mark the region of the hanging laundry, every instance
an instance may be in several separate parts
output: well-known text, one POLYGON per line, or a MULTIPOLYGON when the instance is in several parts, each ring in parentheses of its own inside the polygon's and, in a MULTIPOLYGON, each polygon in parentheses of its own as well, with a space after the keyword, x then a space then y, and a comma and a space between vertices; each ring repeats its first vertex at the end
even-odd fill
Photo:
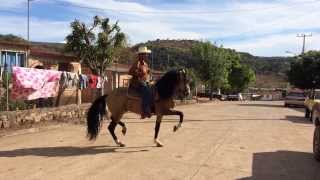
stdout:
POLYGON ((74 73, 71 73, 71 77, 72 81, 71 83, 72 87, 78 87, 79 85, 79 78, 78 74, 74 73))
POLYGON ((4 73, 4 67, 0 66, 0 81, 4 80, 3 79, 4 73))
POLYGON ((13 86, 11 92, 11 98, 14 99, 32 100, 42 98, 54 97, 57 93, 61 72, 57 71, 47 70, 28 68, 17 67, 13 67, 12 70, 13 75, 12 80, 13 86))
POLYGON ((104 87, 104 83, 107 82, 107 77, 100 77, 99 75, 97 83, 97 88, 103 88, 104 87))
POLYGON ((62 72, 61 76, 60 81, 59 83, 61 88, 70 88, 77 87, 79 83, 79 79, 77 74, 76 73, 66 72, 62 72))
POLYGON ((80 90, 88 88, 88 81, 89 81, 87 76, 82 74, 80 74, 79 77, 79 89, 82 89, 80 90))
POLYGON ((89 87, 92 88, 96 88, 97 87, 98 77, 98 76, 93 75, 89 75, 89 87))
POLYGON ((103 78, 99 77, 97 79, 97 84, 96 88, 102 88, 103 84, 102 83, 102 79, 103 78))
POLYGON ((61 75, 59 84, 61 88, 66 88, 67 87, 68 77, 67 72, 62 72, 61 75))

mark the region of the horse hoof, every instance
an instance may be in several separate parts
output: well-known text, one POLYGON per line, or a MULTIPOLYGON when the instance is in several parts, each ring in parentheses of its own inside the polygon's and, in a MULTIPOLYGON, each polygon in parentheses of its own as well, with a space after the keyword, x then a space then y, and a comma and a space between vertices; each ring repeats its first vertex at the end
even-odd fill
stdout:
POLYGON ((120 143, 117 144, 121 147, 125 147, 125 144, 124 144, 120 142, 120 143))
POLYGON ((125 147, 125 144, 119 141, 115 143, 121 147, 125 147))
POLYGON ((156 143, 157 147, 161 147, 165 146, 161 143, 160 142, 156 143))
POLYGON ((179 128, 175 125, 173 128, 173 132, 176 132, 178 129, 179 128))
POLYGON ((163 143, 162 144, 159 140, 155 140, 156 146, 159 147, 163 147, 164 146, 163 143))
POLYGON ((126 128, 125 128, 122 129, 122 133, 125 137, 127 130, 126 128))

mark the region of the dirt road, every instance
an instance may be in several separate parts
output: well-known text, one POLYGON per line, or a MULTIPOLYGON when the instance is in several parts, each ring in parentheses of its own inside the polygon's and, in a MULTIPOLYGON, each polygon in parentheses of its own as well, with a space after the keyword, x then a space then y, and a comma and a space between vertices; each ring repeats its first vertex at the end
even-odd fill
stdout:
POLYGON ((176 133, 172 133, 172 128, 176 121, 177 117, 169 117, 163 121, 160 133, 160 137, 165 146, 161 148, 155 147, 153 143, 154 120, 141 120, 131 113, 127 115, 125 121, 128 127, 128 131, 125 137, 121 136, 120 128, 116 129, 118 135, 128 147, 120 148, 115 146, 104 125, 98 140, 94 142, 88 142, 85 136, 85 127, 81 125, 64 125, 60 127, 33 133, 0 138, 0 180, 38 179, 45 180, 51 179, 82 180, 98 179, 109 180, 135 179, 140 180, 174 180, 187 179, 200 180, 205 179, 209 180, 236 179, 247 180, 256 179, 260 180, 283 179, 291 180, 296 179, 320 179, 320 164, 313 160, 312 153, 312 137, 314 128, 303 116, 303 112, 293 109, 283 108, 281 102, 227 102, 223 103, 211 103, 183 106, 177 108, 184 111, 186 120, 182 128, 176 133))

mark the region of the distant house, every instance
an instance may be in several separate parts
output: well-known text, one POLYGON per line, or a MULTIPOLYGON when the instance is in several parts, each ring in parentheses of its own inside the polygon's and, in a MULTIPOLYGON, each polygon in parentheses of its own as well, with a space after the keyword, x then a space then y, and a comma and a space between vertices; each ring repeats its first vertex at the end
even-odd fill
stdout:
MULTIPOLYGON (((41 67, 44 69, 48 69, 76 73, 81 73, 81 65, 78 59, 74 55, 70 54, 64 52, 64 44, 58 43, 46 43, 32 42, 30 46, 30 54, 28 58, 28 67, 34 68, 41 67)), ((68 88, 64 90, 59 102, 59 105, 72 104, 77 104, 80 97, 81 93, 75 86, 74 88, 68 88)))
MULTIPOLYGON (((0 62, 0 67, 5 69, 10 72, 13 66, 36 68, 48 69, 79 73, 77 72, 81 72, 81 65, 78 60, 73 55, 67 54, 63 52, 63 44, 47 43, 37 43, 31 42, 30 44, 25 41, 15 41, 5 40, 7 41, 0 40, 0 51, 1 55, 0 62)), ((79 93, 76 88, 71 88, 64 91, 60 100, 60 105, 67 104, 72 104, 77 103, 77 94, 79 93)))

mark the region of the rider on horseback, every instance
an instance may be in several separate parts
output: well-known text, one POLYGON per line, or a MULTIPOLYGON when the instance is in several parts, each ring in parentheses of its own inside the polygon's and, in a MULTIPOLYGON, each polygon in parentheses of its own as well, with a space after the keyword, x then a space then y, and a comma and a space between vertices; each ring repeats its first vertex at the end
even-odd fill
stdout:
POLYGON ((151 50, 148 50, 146 46, 142 47, 139 47, 138 52, 138 59, 131 67, 128 74, 132 75, 132 80, 131 78, 130 86, 138 90, 142 98, 142 109, 143 111, 141 117, 143 119, 147 117, 150 118, 151 116, 151 108, 150 108, 152 100, 151 90, 148 86, 149 77, 150 75, 150 71, 148 65, 145 61, 147 60, 148 56, 151 52, 151 50))

